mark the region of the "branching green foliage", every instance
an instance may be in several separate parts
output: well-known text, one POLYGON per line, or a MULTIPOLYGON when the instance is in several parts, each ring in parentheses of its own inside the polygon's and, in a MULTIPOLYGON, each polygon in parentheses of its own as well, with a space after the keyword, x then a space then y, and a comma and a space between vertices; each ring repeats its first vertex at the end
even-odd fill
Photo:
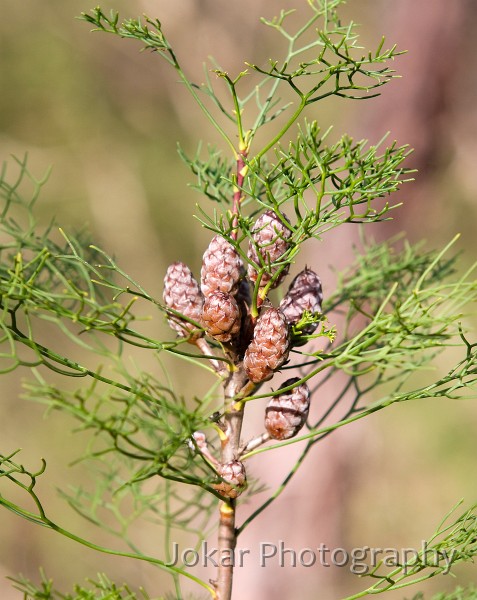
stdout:
MULTIPOLYGON (((260 110, 247 135, 251 140, 263 125, 275 119, 285 110, 295 111, 288 122, 289 126, 295 122, 306 106, 333 95, 349 98, 371 98, 369 92, 382 86, 394 76, 394 71, 385 64, 400 54, 395 47, 383 50, 385 40, 381 40, 374 52, 362 52, 354 23, 342 25, 335 9, 343 0, 331 2, 318 0, 308 3, 312 14, 305 24, 292 33, 287 27, 287 18, 293 11, 282 11, 277 18, 271 20, 261 19, 265 25, 276 30, 285 39, 286 55, 282 60, 271 59, 267 69, 247 62, 248 69, 231 78, 226 71, 215 69, 215 73, 225 81, 234 101, 231 107, 225 107, 218 98, 209 80, 202 86, 190 82, 185 76, 176 55, 163 31, 161 23, 158 19, 127 19, 121 22, 116 11, 107 15, 99 7, 81 16, 98 30, 141 41, 145 49, 159 52, 178 72, 185 84, 195 89, 202 89, 214 105, 234 124, 239 122, 241 131, 240 142, 246 141, 242 115, 247 104, 254 99, 260 110), (259 77, 259 85, 240 98, 236 92, 236 85, 249 74, 249 69, 265 77, 259 77), (278 101, 277 92, 283 84, 295 94, 300 102, 297 108, 290 106, 277 108, 278 101)), ((234 146, 224 130, 214 119, 211 113, 207 112, 209 118, 227 142, 234 146)), ((284 135, 282 131, 270 145, 260 152, 260 157, 284 135)), ((204 111, 209 111, 202 105, 204 111)))
MULTIPOLYGON (((28 580, 21 578, 14 580, 14 587, 24 594, 25 599, 38 600, 95 600, 100 597, 103 600, 150 600, 150 595, 149 597, 143 589, 137 594, 129 589, 127 585, 118 586, 112 582, 104 575, 100 575, 96 581, 90 581, 87 587, 76 585, 73 594, 64 594, 54 589, 52 580, 47 578, 42 574, 40 585, 36 585, 28 580)), ((157 600, 165 600, 162 597, 157 600)))
MULTIPOLYGON (((95 457, 115 451, 136 461, 149 464, 145 472, 156 473, 170 467, 170 475, 187 470, 190 453, 185 444, 191 434, 205 421, 197 406, 191 409, 169 388, 147 373, 131 374, 121 359, 124 343, 138 345, 148 350, 162 350, 161 344, 131 328, 136 318, 132 311, 133 301, 119 302, 118 298, 131 293, 129 283, 123 287, 114 282, 115 275, 125 276, 110 258, 104 266, 94 264, 104 256, 98 249, 82 250, 81 242, 69 240, 62 247, 51 240, 51 227, 43 234, 33 231, 32 202, 25 204, 15 192, 23 177, 29 176, 25 163, 21 163, 20 178, 11 186, 2 178, 2 194, 5 200, 3 211, 0 277, 2 346, 2 371, 8 371, 19 365, 31 367, 43 366, 61 375, 91 379, 91 383, 77 392, 66 392, 47 382, 38 374, 37 383, 29 385, 29 395, 47 401, 52 408, 61 407, 74 415, 83 428, 101 432, 104 443, 89 452, 95 457), (65 338, 106 362, 117 372, 118 379, 104 376, 102 365, 85 366, 63 355, 40 339, 45 336, 43 327, 38 333, 41 321, 57 328, 65 338), (28 217, 32 231, 22 229, 16 219, 28 217), (117 347, 111 348, 100 336, 117 339, 117 347), (175 467, 168 463, 173 457, 179 462, 175 467)), ((138 289, 155 308, 159 305, 148 295, 138 289)), ((204 473, 195 479, 196 484, 203 485, 204 473)), ((166 349, 174 352, 176 344, 165 344, 166 349)))
MULTIPOLYGON (((386 64, 398 55, 395 46, 385 51, 383 39, 375 52, 363 54, 357 43, 358 37, 353 23, 343 26, 335 12, 335 3, 309 2, 313 14, 305 25, 293 33, 287 29, 287 17, 292 13, 282 12, 278 18, 263 22, 284 37, 288 46, 285 60, 272 60, 266 69, 252 63, 234 79, 225 70, 214 70, 229 92, 232 100, 230 109, 223 105, 209 77, 204 85, 189 82, 158 21, 150 19, 120 21, 116 13, 106 14, 98 8, 82 17, 99 30, 138 40, 148 49, 156 51, 176 69, 203 111, 232 149, 233 155, 229 162, 216 148, 208 147, 208 157, 202 160, 200 150, 192 160, 181 154, 197 178, 197 187, 209 198, 226 207, 232 204, 237 185, 243 195, 242 206, 253 205, 281 210, 287 202, 292 203, 297 220, 293 235, 297 244, 345 222, 371 222, 383 219, 392 206, 385 202, 378 205, 377 201, 396 189, 403 180, 404 169, 401 164, 409 152, 407 146, 382 148, 382 143, 368 147, 365 140, 356 142, 346 136, 328 146, 325 141, 329 131, 322 135, 316 122, 304 123, 298 130, 296 141, 284 144, 283 136, 299 119, 307 106, 330 96, 350 98, 370 98, 376 95, 369 92, 387 83, 395 74, 386 64), (270 131, 271 139, 262 147, 254 150, 255 133, 275 119, 279 125, 270 131), (285 94, 291 92, 296 98, 282 105, 278 95, 283 87, 285 94), (237 161, 240 157, 248 174, 244 181, 237 172, 237 161), (234 125, 239 142, 237 149, 229 132, 228 122, 234 125), (214 116, 217 111, 228 118, 223 127, 214 116), (324 19, 323 28, 313 31, 320 19, 324 19)), ((229 234, 233 219, 230 210, 224 212, 218 223, 217 212, 203 223, 214 232, 229 234)), ((244 221, 241 225, 246 233, 248 225, 244 221)))
MULTIPOLYGON (((477 589, 471 584, 468 588, 457 587, 456 590, 450 593, 439 593, 432 597, 432 600, 475 600, 477 597, 477 589)), ((420 593, 414 596, 412 600, 425 600, 424 594, 420 593)))
MULTIPOLYGON (((399 249, 397 239, 384 244, 368 245, 364 254, 358 254, 354 263, 341 276, 340 283, 325 305, 325 312, 341 314, 346 317, 346 324, 338 339, 336 348, 310 354, 297 350, 300 359, 291 364, 302 369, 303 381, 317 381, 313 389, 315 394, 341 371, 339 388, 316 422, 309 422, 309 432, 293 439, 249 451, 248 457, 302 440, 307 442, 294 467, 276 490, 240 527, 241 532, 283 492, 314 445, 335 430, 398 402, 437 397, 456 399, 475 396, 477 381, 477 345, 469 343, 464 334, 460 320, 462 316, 455 307, 476 302, 477 282, 470 278, 472 271, 453 283, 448 282, 454 272, 457 257, 447 258, 446 252, 425 252, 404 242, 399 249), (433 378, 432 359, 447 346, 460 348, 460 359, 446 373, 437 379, 433 378), (416 386, 424 376, 429 379, 429 384, 416 386), (390 291, 383 301, 383 290, 390 291)), ((257 400, 279 392, 268 392, 245 400, 257 400)))
MULTIPOLYGON (((332 130, 322 131, 312 112, 324 98, 370 99, 395 76, 390 64, 400 53, 393 47, 386 49, 384 38, 372 52, 361 49, 354 23, 343 25, 335 10, 343 0, 308 0, 308 14, 303 25, 293 30, 289 11, 263 23, 284 42, 284 54, 264 66, 249 62, 235 77, 214 63, 212 78, 206 69, 203 85, 188 78, 158 19, 120 19, 116 11, 106 15, 99 7, 81 17, 97 30, 137 41, 171 65, 220 139, 189 157, 179 152, 197 180, 195 186, 208 200, 197 219, 220 238, 249 271, 245 280, 242 265, 235 284, 254 282, 244 315, 236 302, 238 330, 249 336, 243 349, 225 336, 212 336, 203 321, 167 306, 129 276, 109 253, 52 224, 43 231, 35 224, 34 206, 44 181, 33 178, 25 160, 17 162, 16 177, 4 167, 0 176, 0 372, 24 366, 35 376, 25 387, 27 397, 69 415, 90 441, 79 460, 90 460, 96 484, 60 492, 75 512, 112 534, 128 551, 104 548, 82 538, 51 520, 36 493, 36 483, 47 467, 43 462, 36 472, 15 461, 16 452, 0 456, 0 504, 14 513, 98 551, 145 561, 172 574, 176 598, 182 598, 180 576, 189 577, 217 600, 230 600, 232 580, 229 564, 212 586, 171 563, 169 548, 178 528, 189 533, 196 548, 215 526, 210 517, 220 499, 219 543, 232 552, 238 537, 285 489, 313 446, 335 430, 398 402, 441 397, 451 400, 475 395, 477 376, 477 343, 472 342, 465 323, 467 307, 477 299, 475 267, 460 275, 449 243, 442 251, 430 252, 399 239, 381 244, 363 242, 348 270, 339 275, 337 288, 325 297, 322 311, 304 309, 291 325, 277 308, 274 322, 285 324, 283 361, 256 379, 244 366, 246 354, 269 293, 289 270, 306 240, 326 241, 326 233, 343 224, 369 224, 388 219, 394 206, 387 197, 406 181, 409 170, 402 166, 410 151, 407 146, 332 136, 332 130), (246 404, 290 392, 307 382, 312 395, 336 377, 337 385, 322 413, 298 437, 276 437, 271 445, 269 431, 244 444, 239 437, 246 404), (279 487, 240 525, 235 525, 237 498, 246 486, 244 463, 273 448, 302 442, 302 453, 279 487), (163 353, 183 359, 192 368, 204 368, 215 378, 208 392, 200 398, 183 398, 165 378, 126 365, 129 349, 155 356, 159 372, 163 353), (145 520, 163 534, 164 550, 160 558, 144 555, 132 531, 137 520, 145 520), (277 243, 285 247, 277 257, 259 250, 258 212, 273 217, 277 243), (269 374, 296 369, 301 375, 271 392, 259 390, 269 374), (439 352, 452 347, 456 362, 442 376, 432 372, 432 361, 439 352), (177 339, 159 340, 152 325, 167 317, 180 326, 177 339), (18 504, 11 499, 12 487, 25 493, 26 504, 18 504), (78 389, 62 385, 64 377, 80 379, 78 389), (228 471, 243 478, 231 486, 228 471), (151 315, 146 327, 143 322, 144 306, 151 315)), ((475 556, 475 506, 450 525, 442 524, 430 541, 434 550, 451 552, 457 564, 475 556)), ((20 579, 17 587, 31 598, 135 600, 142 597, 102 577, 87 588, 77 587, 73 595, 60 595, 45 578, 39 587, 20 579)), ((376 583, 353 598, 398 588, 436 576, 440 571, 420 559, 387 573, 380 566, 371 574, 376 583)), ((185 264, 175 270, 201 295, 185 264)), ((248 481, 247 498, 261 485, 248 481)))
MULTIPOLYGON (((455 520, 450 523, 448 522, 460 504, 460 502, 447 516, 427 542, 425 547, 406 563, 398 565, 395 569, 389 569, 382 561, 370 572, 366 576, 376 580, 373 585, 362 592, 351 596, 345 600, 351 600, 387 591, 395 590, 415 584, 445 572, 449 569, 449 563, 444 565, 443 556, 453 565, 463 562, 472 562, 477 553, 477 517, 476 513, 477 505, 472 506, 455 520)), ((476 590, 468 589, 469 595, 461 596, 463 589, 450 596, 444 595, 437 596, 437 598, 449 598, 472 597, 476 590)))
MULTIPOLYGON (((11 579, 14 583, 14 587, 24 594, 24 600, 139 600, 153 600, 142 587, 138 592, 132 591, 126 584, 118 585, 114 583, 104 574, 99 574, 96 579, 87 580, 86 585, 75 585, 73 593, 64 593, 55 589, 52 579, 47 578, 43 572, 41 572, 41 583, 38 585, 22 577, 15 579, 11 579)), ((173 600, 171 595, 154 597, 154 600, 173 600)), ((193 600, 199 596, 187 596, 187 600, 193 600)))
MULTIPOLYGON (((136 549, 132 552, 123 552, 97 545, 65 529, 49 518, 35 489, 39 478, 46 472, 46 462, 42 460, 40 466, 36 471, 32 471, 14 460, 18 451, 6 456, 0 455, 0 482, 19 488, 25 493, 33 503, 33 511, 23 508, 10 501, 4 494, 0 494, 0 505, 29 521, 52 530, 86 547, 101 553, 126 557, 147 562, 171 573, 176 580, 177 575, 184 575, 211 592, 211 587, 183 569, 156 558, 145 555, 136 549)), ((3 484, 2 489, 7 487, 3 484)))

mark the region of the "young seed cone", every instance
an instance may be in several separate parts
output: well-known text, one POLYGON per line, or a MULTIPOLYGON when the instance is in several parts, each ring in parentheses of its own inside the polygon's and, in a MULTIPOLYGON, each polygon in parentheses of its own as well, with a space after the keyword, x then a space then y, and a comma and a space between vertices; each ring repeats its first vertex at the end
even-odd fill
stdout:
MULTIPOLYGON (((248 252, 248 258, 259 266, 263 264, 269 265, 279 260, 285 253, 288 249, 290 245, 288 241, 291 235, 291 231, 277 215, 274 211, 268 210, 259 217, 253 227, 252 231, 254 243, 250 241, 248 252)), ((264 287, 278 270, 278 266, 270 267, 270 272, 263 273, 260 282, 260 287, 264 287)), ((256 282, 258 275, 257 271, 252 264, 248 264, 248 277, 252 282, 256 282)), ((272 286, 274 287, 278 286, 288 272, 289 267, 286 266, 272 286)), ((288 218, 283 214, 284 219, 289 222, 288 218)))
MULTIPOLYGON (((279 307, 285 316, 290 325, 296 324, 302 317, 305 311, 312 313, 322 313, 322 307, 323 295, 321 281, 317 274, 310 269, 306 268, 294 278, 290 285, 287 293, 281 302, 279 307)), ((304 333, 311 334, 316 330, 318 323, 311 323, 304 328, 304 333)))
POLYGON ((247 486, 245 465, 241 462, 236 460, 228 463, 218 465, 217 472, 224 480, 213 486, 221 495, 230 498, 237 498, 247 486))
POLYGON ((206 297, 215 292, 222 292, 234 295, 237 290, 239 282, 244 270, 243 263, 236 249, 226 240, 221 235, 216 235, 211 241, 203 256, 203 260, 201 272, 201 288, 202 292, 206 297))
MULTIPOLYGON (((203 303, 203 297, 199 289, 198 284, 188 266, 181 262, 175 262, 168 267, 164 280, 164 284, 163 299, 166 306, 197 322, 200 323, 203 303)), ((194 325, 186 320, 174 315, 168 315, 168 322, 171 328, 176 331, 180 337, 186 337, 195 331, 190 340, 192 343, 199 338, 203 334, 194 325)))
MULTIPOLYGON (((276 396, 272 397, 267 406, 265 413, 265 427, 271 438, 278 440, 284 440, 294 437, 300 430, 303 426, 308 415, 310 403, 310 391, 305 382, 289 391, 276 396)), ((300 378, 292 378, 283 383, 280 389, 293 385, 300 378)))
POLYGON ((240 332, 241 317, 240 310, 235 299, 229 294, 221 292, 215 292, 206 297, 204 302, 201 321, 202 325, 209 335, 215 339, 222 342, 228 342, 240 332))
POLYGON ((254 383, 258 383, 267 379, 287 360, 290 347, 290 338, 289 327, 285 317, 279 309, 271 308, 263 310, 257 320, 253 334, 253 339, 245 352, 243 365, 249 379, 254 383))

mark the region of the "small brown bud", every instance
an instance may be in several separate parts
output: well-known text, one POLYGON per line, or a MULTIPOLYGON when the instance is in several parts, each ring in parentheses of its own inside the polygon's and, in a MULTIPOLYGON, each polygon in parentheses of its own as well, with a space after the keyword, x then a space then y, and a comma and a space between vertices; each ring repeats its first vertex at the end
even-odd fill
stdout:
MULTIPOLYGON (((164 280, 164 286, 163 297, 166 307, 174 310, 188 318, 200 323, 203 301, 203 297, 199 289, 198 283, 194 278, 188 266, 181 262, 175 262, 168 267, 164 280)), ((186 320, 172 314, 168 316, 168 322, 171 328, 175 330, 180 337, 186 337, 195 332, 189 341, 193 342, 202 335, 196 326, 186 320)))
MULTIPOLYGON (((252 231, 254 243, 250 241, 248 252, 248 258, 260 267, 263 264, 270 265, 279 260, 285 253, 288 249, 290 245, 288 241, 291 235, 291 230, 278 216, 274 211, 268 210, 259 217, 253 227, 252 231)), ((272 266, 269 271, 263 273, 260 282, 260 287, 264 287, 278 270, 279 266, 272 266)), ((249 263, 248 270, 248 277, 253 282, 257 281, 258 274, 254 266, 249 263)), ((273 287, 278 286, 285 276, 288 271, 289 267, 287 266, 281 271, 280 275, 274 283, 273 287)), ((288 218, 282 213, 283 218, 289 222, 288 218)))
POLYGON ((219 464, 217 467, 217 473, 224 480, 213 486, 221 495, 230 498, 235 498, 239 496, 247 486, 245 465, 239 461, 235 460, 224 464, 219 464))
POLYGON ((219 292, 214 292, 205 298, 202 315, 202 324, 209 335, 219 341, 226 342, 230 341, 232 337, 238 334, 240 330, 240 311, 236 301, 230 294, 219 292))
MULTIPOLYGON (((273 397, 270 399, 265 412, 265 427, 271 438, 278 440, 285 440, 294 437, 300 430, 303 426, 307 418, 310 404, 310 391, 305 382, 289 391, 273 397)), ((288 387, 299 380, 299 378, 293 378, 286 381, 279 389, 288 387)))

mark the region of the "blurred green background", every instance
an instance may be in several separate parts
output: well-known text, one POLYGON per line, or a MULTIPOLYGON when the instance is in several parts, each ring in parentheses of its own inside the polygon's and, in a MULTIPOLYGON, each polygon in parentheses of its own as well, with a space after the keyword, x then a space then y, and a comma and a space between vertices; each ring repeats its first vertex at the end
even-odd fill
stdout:
MULTIPOLYGON (((67 231, 89 228, 93 241, 117 258, 120 265, 159 298, 165 269, 174 260, 186 261, 197 274, 209 236, 192 217, 199 195, 186 185, 193 179, 177 155, 176 142, 192 153, 200 140, 218 142, 173 72, 153 54, 139 52, 138 44, 90 32, 87 24, 74 18, 92 7, 83 0, 60 1, 4 0, 0 5, 0 159, 29 154, 29 167, 37 176, 54 167, 36 212, 44 225, 53 218, 67 231)), ((363 45, 375 46, 382 35, 410 52, 395 62, 403 78, 385 87, 381 98, 367 102, 330 101, 313 108, 313 116, 326 127, 333 122, 338 134, 343 132, 377 141, 389 130, 392 138, 416 148, 409 164, 418 168, 417 181, 404 187, 398 198, 405 203, 393 222, 370 227, 365 231, 382 240, 404 229, 412 241, 426 237, 430 246, 442 246, 460 231, 459 245, 465 252, 463 267, 476 258, 477 193, 475 166, 477 123, 477 72, 473 43, 477 29, 477 7, 474 1, 351 0, 341 14, 362 24, 363 45)), ((281 539, 290 547, 315 547, 322 542, 331 547, 413 547, 432 532, 441 516, 460 498, 476 501, 476 403, 435 400, 412 405, 399 405, 331 435, 315 452, 291 486, 241 541, 241 545, 281 539)), ((188 74, 203 81, 202 61, 212 54, 230 74, 243 69, 243 59, 261 63, 272 55, 277 38, 257 22, 260 15, 270 17, 282 7, 306 8, 306 1, 244 0, 238 4, 219 0, 116 0, 102 3, 104 9, 116 8, 125 16, 151 15, 159 17, 188 74)), ((37 580, 40 565, 64 590, 98 572, 145 587, 154 597, 162 592, 162 576, 147 566, 97 555, 2 511, 0 515, 0 599, 21 598, 4 577, 20 572, 37 580)), ((28 372, 17 372, 1 379, 0 438, 4 453, 22 446, 26 462, 44 456, 50 466, 41 490, 58 521, 99 542, 103 536, 67 510, 53 490, 79 481, 85 474, 84 466, 68 470, 68 463, 77 456, 83 441, 69 432, 69 422, 57 414, 45 420, 42 407, 20 400, 21 380, 28 372)), ((237 598, 337 598, 365 586, 343 569, 278 569, 272 573, 256 567, 237 575, 237 598)), ((334 284, 333 269, 348 264, 357 232, 345 227, 320 244, 308 249, 301 260, 317 268, 327 289, 334 284)), ((280 481, 291 457, 269 452, 253 472, 272 486, 280 481)), ((171 363, 172 376, 184 382, 183 395, 192 396, 203 383, 171 363)), ((455 581, 448 576, 421 586, 426 591, 453 589, 455 581)), ((461 583, 475 578, 475 566, 458 569, 461 583)), ((160 322, 161 335, 171 335, 160 322)))

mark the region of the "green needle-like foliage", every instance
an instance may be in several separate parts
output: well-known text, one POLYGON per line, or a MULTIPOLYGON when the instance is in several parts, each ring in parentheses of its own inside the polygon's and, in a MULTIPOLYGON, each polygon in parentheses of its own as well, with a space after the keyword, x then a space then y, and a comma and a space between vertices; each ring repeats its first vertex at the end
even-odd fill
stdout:
MULTIPOLYGON (((104 575, 100 575, 96 581, 90 581, 88 585, 84 587, 79 585, 75 586, 75 591, 71 594, 64 594, 54 589, 52 580, 47 578, 42 572, 42 580, 39 586, 25 579, 21 578, 13 580, 15 584, 14 587, 24 594, 24 597, 33 600, 97 600, 99 597, 102 600, 150 600, 150 596, 143 590, 136 593, 130 590, 127 585, 118 586, 112 582, 104 575)), ((157 600, 163 600, 161 597, 157 600)))
MULTIPOLYGON (((477 600, 477 589, 472 585, 468 586, 470 587, 465 588, 459 587, 454 591, 450 593, 440 593, 433 596, 431 600, 477 600)), ((414 596, 412 600, 426 600, 424 594, 420 593, 414 596)))
MULTIPOLYGON (((0 455, 0 505, 20 516, 99 552, 144 561, 171 574, 176 598, 182 598, 180 579, 187 576, 215 599, 230 600, 231 581, 208 585, 185 568, 170 565, 170 544, 179 529, 188 533, 196 549, 216 526, 212 518, 218 499, 222 502, 220 539, 230 539, 232 550, 239 535, 284 491, 314 445, 336 430, 398 402, 444 397, 450 400, 474 396, 477 382, 477 348, 466 323, 468 309, 477 299, 475 265, 462 275, 451 242, 442 250, 430 251, 399 238, 378 244, 364 237, 334 290, 325 294, 322 313, 305 311, 291 329, 292 352, 280 371, 299 370, 298 382, 263 393, 250 376, 248 384, 235 385, 243 361, 228 342, 189 337, 159 340, 138 314, 150 313, 148 324, 173 317, 203 331, 201 324, 166 305, 128 275, 109 253, 53 223, 42 229, 35 222, 35 204, 46 179, 36 180, 24 159, 3 168, 0 177, 0 372, 27 367, 34 376, 25 386, 25 396, 69 417, 89 440, 79 460, 88 460, 95 483, 60 491, 64 499, 79 515, 110 533, 125 550, 102 547, 81 537, 49 518, 35 487, 47 467, 43 460, 36 472, 16 461, 17 450, 0 455), (270 439, 262 435, 242 446, 239 431, 230 463, 249 460, 278 447, 301 443, 302 452, 279 486, 239 525, 229 524, 238 504, 219 469, 231 437, 226 425, 242 420, 247 403, 283 394, 306 382, 313 395, 336 376, 335 392, 318 417, 298 436, 264 445, 270 439), (190 369, 204 368, 213 379, 209 392, 198 398, 184 398, 166 378, 129 365, 128 349, 154 356, 160 374, 164 352, 185 361, 190 369), (139 520, 161 531, 164 548, 158 557, 144 554, 132 531, 139 520), (433 358, 450 347, 455 360, 444 373, 433 372, 433 358), (25 505, 14 499, 13 490, 25 493, 25 505), (63 385, 64 378, 78 378, 78 386, 63 385), (223 533, 224 514, 229 520, 228 536, 223 533)), ((323 131, 315 119, 317 102, 333 96, 339 101, 373 98, 395 75, 390 63, 401 53, 381 40, 371 52, 359 47, 355 23, 342 24, 336 10, 343 0, 307 0, 305 23, 293 30, 288 11, 262 23, 283 41, 283 55, 262 66, 249 61, 235 77, 214 63, 201 84, 188 78, 158 19, 121 19, 115 11, 107 14, 99 7, 81 15, 94 29, 136 41, 170 64, 217 136, 190 157, 178 150, 197 181, 192 185, 206 198, 196 218, 204 227, 226 239, 245 264, 257 273, 250 309, 251 322, 257 319, 268 293, 295 262, 304 242, 325 243, 332 230, 347 223, 364 227, 389 218, 396 205, 388 197, 410 178, 404 163, 411 149, 383 139, 373 143, 323 131), (290 234, 284 251, 275 261, 246 249, 258 250, 254 225, 262 212, 270 210, 290 234)), ((453 556, 452 564, 469 561, 477 554, 475 505, 451 524, 443 521, 429 541, 430 547, 453 556)), ((102 577, 66 596, 56 591, 45 577, 39 587, 21 578, 15 582, 26 598, 137 600, 150 597, 102 577)), ((380 564, 371 574, 373 585, 348 600, 425 581, 443 570, 418 558, 389 572, 380 564)), ((476 591, 469 588, 441 600, 473 599, 476 591)), ((259 482, 249 482, 244 498, 261 489, 259 482)))
MULTIPOLYGON (((448 521, 460 504, 459 503, 439 526, 431 537, 426 543, 426 547, 421 550, 410 560, 391 569, 380 561, 376 567, 365 576, 376 580, 369 588, 357 594, 350 596, 344 600, 353 600, 385 591, 395 590, 419 583, 448 570, 449 566, 443 564, 442 557, 446 556, 452 566, 461 562, 472 562, 477 554, 477 524, 476 505, 467 510, 455 520, 450 523, 448 521)), ((444 595, 437 596, 437 598, 459 598, 462 590, 450 596, 444 595)), ((475 590, 471 588, 467 591, 472 599, 475 590)))

